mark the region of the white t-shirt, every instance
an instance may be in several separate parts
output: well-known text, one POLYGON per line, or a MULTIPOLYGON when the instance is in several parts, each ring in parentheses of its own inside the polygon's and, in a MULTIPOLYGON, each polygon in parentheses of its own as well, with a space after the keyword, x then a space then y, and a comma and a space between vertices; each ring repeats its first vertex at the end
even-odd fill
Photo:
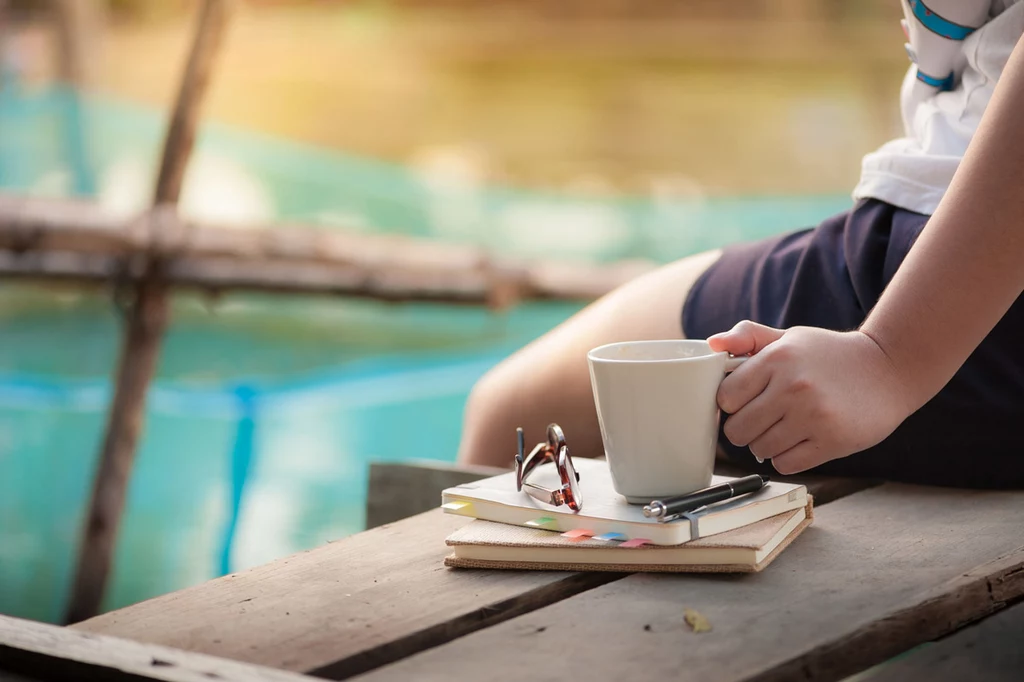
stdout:
POLYGON ((908 37, 907 49, 913 63, 904 79, 900 97, 905 136, 891 141, 863 158, 861 179, 853 193, 854 199, 875 198, 906 209, 929 215, 933 213, 946 190, 988 103, 1008 58, 1024 31, 1024 0, 902 0, 908 37), (952 35, 953 39, 940 35, 937 31, 952 35))

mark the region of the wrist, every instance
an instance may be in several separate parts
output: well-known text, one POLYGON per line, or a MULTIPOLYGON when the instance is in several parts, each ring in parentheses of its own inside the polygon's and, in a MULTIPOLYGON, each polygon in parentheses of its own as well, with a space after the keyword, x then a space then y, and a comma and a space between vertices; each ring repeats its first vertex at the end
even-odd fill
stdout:
POLYGON ((890 342, 886 335, 866 322, 857 332, 871 348, 878 360, 885 384, 900 411, 901 420, 909 416, 926 403, 937 391, 930 390, 928 386, 914 370, 913 366, 899 355, 899 346, 890 342))

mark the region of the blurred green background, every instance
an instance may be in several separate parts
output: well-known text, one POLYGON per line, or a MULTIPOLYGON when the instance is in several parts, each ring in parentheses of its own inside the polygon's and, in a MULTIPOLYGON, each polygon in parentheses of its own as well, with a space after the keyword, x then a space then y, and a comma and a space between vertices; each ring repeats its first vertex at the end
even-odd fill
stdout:
MULTIPOLYGON (((301 221, 332 229, 411 234, 529 257, 554 251, 571 260, 606 262, 637 257, 665 261, 721 245, 809 225, 847 207, 862 155, 899 132, 897 92, 906 65, 897 3, 788 0, 784 2, 460 1, 276 2, 238 1, 204 109, 205 119, 181 199, 184 213, 246 228, 263 221, 301 221)), ((454 459, 464 399, 476 378, 508 353, 565 319, 579 306, 559 303, 523 305, 502 313, 467 307, 234 294, 215 299, 178 294, 133 478, 105 608, 114 608, 360 531, 369 460, 454 459)), ((196 2, 150 0, 0 1, 0 189, 43 197, 89 196, 118 214, 134 213, 148 205, 166 117, 180 75, 196 2), (61 58, 60 10, 84 27, 71 64, 61 58)), ((109 377, 118 349, 118 320, 108 291, 0 282, 0 612, 55 622, 63 610, 109 394, 109 377)))

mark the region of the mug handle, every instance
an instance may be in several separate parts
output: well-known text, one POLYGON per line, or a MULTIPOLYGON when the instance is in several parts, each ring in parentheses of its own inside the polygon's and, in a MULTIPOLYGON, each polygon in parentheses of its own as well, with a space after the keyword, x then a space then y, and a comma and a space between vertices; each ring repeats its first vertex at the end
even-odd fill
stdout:
POLYGON ((726 360, 725 371, 727 373, 734 371, 753 356, 735 356, 729 355, 726 360))
MULTIPOLYGON (((753 356, 730 356, 726 359, 725 372, 728 373, 734 371, 753 356)), ((764 463, 763 459, 755 456, 755 460, 760 464, 764 463)))

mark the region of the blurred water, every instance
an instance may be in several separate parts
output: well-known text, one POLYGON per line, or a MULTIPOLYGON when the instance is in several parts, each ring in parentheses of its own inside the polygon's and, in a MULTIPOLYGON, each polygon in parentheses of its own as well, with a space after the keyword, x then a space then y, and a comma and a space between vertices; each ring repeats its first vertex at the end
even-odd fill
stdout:
MULTIPOLYGON (((464 399, 476 378, 508 353, 565 319, 577 306, 533 303, 501 314, 475 308, 239 295, 215 301, 179 294, 151 400, 118 545, 114 575, 104 606, 111 609, 345 536, 362 528, 369 460, 454 459, 464 399)), ((459 172, 413 170, 211 125, 204 127, 183 196, 183 210, 196 216, 236 223, 279 219, 476 243, 508 255, 563 254, 566 259, 608 260, 640 256, 664 261, 720 245, 812 224, 847 205, 845 196, 703 199, 670 190, 658 198, 590 198, 481 187, 459 172)), ((105 293, 0 283, 0 612, 52 621, 62 614, 109 395, 108 377, 118 348, 118 319, 105 293)), ((114 100, 57 90, 21 92, 0 90, 0 188, 44 196, 92 195, 113 211, 132 212, 146 206, 165 120, 156 112, 114 100)))
MULTIPOLYGON (((569 305, 530 306, 499 317, 476 309, 435 306, 382 306, 359 302, 334 303, 328 312, 319 301, 305 301, 305 312, 284 310, 272 321, 274 300, 227 301, 217 313, 204 312, 201 302, 179 296, 175 306, 175 323, 165 345, 158 381, 150 396, 146 431, 135 467, 119 542, 113 582, 104 606, 113 608, 348 535, 362 529, 368 461, 454 458, 462 403, 475 378, 506 353, 572 312, 569 305), (299 326, 294 338, 273 328, 282 322, 299 326)), ((46 292, 10 285, 0 290, 0 402, 0 611, 53 621, 59 618, 71 577, 76 539, 87 498, 110 391, 105 375, 118 343, 116 317, 109 300, 89 294, 55 307, 46 292)))

